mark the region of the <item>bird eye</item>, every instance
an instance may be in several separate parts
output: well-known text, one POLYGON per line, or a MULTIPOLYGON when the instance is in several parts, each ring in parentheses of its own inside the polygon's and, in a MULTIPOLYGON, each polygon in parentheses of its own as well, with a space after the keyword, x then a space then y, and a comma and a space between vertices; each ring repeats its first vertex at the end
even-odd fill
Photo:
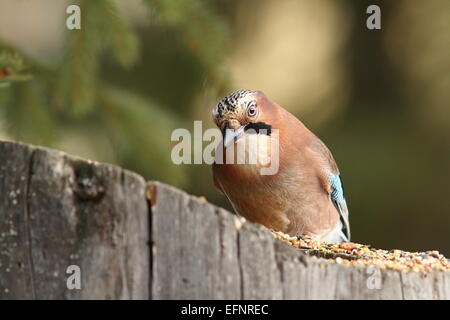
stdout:
POLYGON ((254 107, 253 105, 249 107, 247 111, 248 116, 253 117, 257 114, 257 110, 255 105, 254 107))

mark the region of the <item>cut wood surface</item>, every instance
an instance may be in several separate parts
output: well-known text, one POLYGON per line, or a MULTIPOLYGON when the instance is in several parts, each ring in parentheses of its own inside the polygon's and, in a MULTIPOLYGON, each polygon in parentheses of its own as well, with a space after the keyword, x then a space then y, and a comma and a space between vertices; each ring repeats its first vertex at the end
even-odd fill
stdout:
POLYGON ((147 182, 138 175, 113 165, 91 162, 56 151, 12 142, 0 142, 0 299, 7 299, 436 299, 450 299, 450 272, 434 271, 426 274, 338 264, 309 255, 276 239, 263 227, 241 220, 234 215, 203 200, 160 182, 147 182), (70 274, 65 272, 70 265, 80 266, 81 275, 81 289, 69 289, 66 284, 70 274), (380 275, 380 286, 373 289, 372 279, 380 275))

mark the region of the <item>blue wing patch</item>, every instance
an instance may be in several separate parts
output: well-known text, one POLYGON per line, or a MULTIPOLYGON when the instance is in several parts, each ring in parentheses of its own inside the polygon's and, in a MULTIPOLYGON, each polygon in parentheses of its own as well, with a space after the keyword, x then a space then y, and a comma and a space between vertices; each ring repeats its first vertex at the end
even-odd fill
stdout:
POLYGON ((345 240, 350 241, 350 231, 348 215, 348 210, 344 195, 343 184, 339 174, 328 173, 328 180, 330 184, 331 188, 330 196, 334 204, 340 215, 340 219, 342 224, 342 231, 345 240))
POLYGON ((341 202, 345 201, 343 190, 342 182, 339 175, 337 175, 330 173, 328 177, 328 179, 332 189, 331 194, 332 199, 337 202, 341 202))

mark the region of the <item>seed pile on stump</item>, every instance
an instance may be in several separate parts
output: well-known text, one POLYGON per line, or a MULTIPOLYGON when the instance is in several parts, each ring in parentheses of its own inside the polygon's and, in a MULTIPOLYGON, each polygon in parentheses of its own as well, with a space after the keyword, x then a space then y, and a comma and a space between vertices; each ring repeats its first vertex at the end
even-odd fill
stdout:
POLYGON ((322 241, 306 236, 302 237, 292 236, 279 232, 272 231, 274 237, 304 251, 308 254, 324 258, 332 262, 340 264, 370 266, 374 266, 383 269, 392 269, 407 272, 409 271, 427 273, 434 270, 443 271, 450 271, 450 261, 436 250, 423 252, 409 252, 396 249, 392 250, 373 249, 370 245, 365 245, 351 242, 335 244, 322 241))

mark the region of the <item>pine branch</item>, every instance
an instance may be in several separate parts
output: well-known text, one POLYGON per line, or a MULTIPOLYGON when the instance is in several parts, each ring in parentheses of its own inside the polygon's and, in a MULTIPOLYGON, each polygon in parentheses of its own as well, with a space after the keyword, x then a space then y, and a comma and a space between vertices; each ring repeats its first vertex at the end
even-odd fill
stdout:
POLYGON ((155 179, 162 179, 181 186, 186 181, 186 175, 183 167, 174 165, 170 158, 172 148, 170 138, 172 130, 182 125, 175 115, 133 93, 114 87, 108 86, 99 91, 97 105, 105 109, 100 114, 103 120, 103 124, 116 147, 117 156, 130 167, 155 179))
POLYGON ((145 0, 153 11, 157 22, 161 25, 166 24, 176 28, 180 32, 185 43, 189 49, 197 55, 206 68, 210 73, 209 81, 216 87, 221 88, 229 84, 228 75, 224 67, 224 58, 227 51, 230 36, 227 27, 221 18, 211 10, 205 1, 201 0, 145 0))
POLYGON ((140 48, 137 36, 123 15, 121 15, 118 9, 116 0, 111 0, 103 3, 104 7, 105 23, 108 27, 105 31, 108 35, 107 39, 111 39, 110 44, 113 50, 116 60, 124 67, 129 67, 135 63, 139 56, 140 48))
POLYGON ((23 58, 19 53, 12 51, 2 49, 4 50, 0 50, 0 88, 7 86, 12 82, 25 81, 29 80, 33 77, 31 75, 23 72, 28 68, 23 58))
POLYGON ((33 143, 52 146, 55 141, 57 131, 56 126, 56 122, 54 118, 54 114, 49 106, 46 95, 48 91, 43 82, 37 79, 32 81, 20 83, 11 88, 11 96, 6 106, 5 114, 6 118, 6 123, 9 128, 9 132, 13 134, 16 139, 33 143))
POLYGON ((68 30, 68 43, 65 62, 63 65, 62 78, 60 86, 60 95, 63 105, 67 106, 76 115, 82 115, 92 110, 95 93, 97 89, 101 54, 112 47, 115 57, 121 65, 127 67, 136 61, 139 53, 137 38, 133 31, 119 14, 115 0, 98 0, 94 1, 80 0, 79 4, 82 11, 81 30, 68 30))

